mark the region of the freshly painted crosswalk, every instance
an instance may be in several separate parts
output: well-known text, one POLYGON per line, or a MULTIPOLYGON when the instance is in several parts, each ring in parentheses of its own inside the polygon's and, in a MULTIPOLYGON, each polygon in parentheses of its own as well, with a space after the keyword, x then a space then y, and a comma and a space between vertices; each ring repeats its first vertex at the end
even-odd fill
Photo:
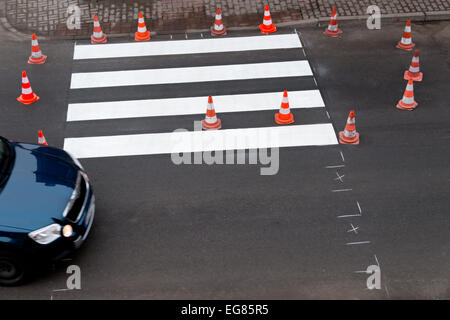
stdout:
POLYGON ((83 69, 90 65, 89 72, 73 72, 70 89, 83 101, 70 99, 66 121, 72 127, 79 125, 92 130, 92 135, 85 131, 79 136, 73 134, 64 139, 64 149, 79 158, 135 156, 189 152, 286 147, 323 146, 338 144, 336 134, 325 112, 325 104, 315 82, 310 65, 303 54, 298 54, 298 60, 292 60, 294 51, 290 51, 286 62, 282 60, 286 49, 302 49, 302 44, 297 34, 210 39, 165 41, 152 41, 140 43, 124 43, 100 45, 74 45, 74 64, 83 61, 83 69), (204 94, 205 89, 213 98, 217 114, 240 114, 223 123, 223 129, 214 131, 178 130, 180 126, 187 128, 192 128, 192 117, 188 120, 187 116, 198 115, 198 120, 203 119, 208 96, 204 94), (284 85, 291 87, 289 94, 290 108, 301 125, 276 126, 272 117, 280 106, 284 85), (157 68, 137 69, 125 68, 126 63, 134 58, 151 59, 159 55, 157 68), (193 54, 214 54, 210 61, 218 60, 216 65, 201 65, 202 61, 189 59, 193 54), (241 63, 239 56, 249 54, 256 62, 265 49, 270 51, 269 59, 254 63, 241 63), (174 56, 185 57, 186 65, 173 67, 168 59, 160 56, 174 56), (274 86, 272 90, 255 91, 253 83, 264 81, 265 87, 274 86), (101 70, 109 58, 115 58, 114 65, 117 69, 108 66, 108 71, 101 70), (304 117, 303 110, 319 110, 304 117), (148 91, 161 95, 157 98, 144 93, 148 91), (175 93, 171 91, 175 86, 185 91, 175 93), (140 100, 132 97, 133 92, 139 92, 140 100), (101 121, 103 128, 98 131, 94 130, 101 121), (240 52, 239 55, 227 56, 230 52, 240 52), (247 124, 246 119, 254 121, 247 124), (262 118, 264 123, 258 126, 262 118))
POLYGON ((295 48, 301 48, 302 46, 300 39, 296 34, 286 34, 282 35, 274 35, 269 37, 259 36, 208 39, 163 41, 141 42, 114 44, 105 44, 100 46, 84 45, 76 45, 74 51, 74 60, 115 58, 148 56, 193 54, 227 52, 282 49, 295 48))
POLYGON ((65 139, 64 149, 69 151, 78 158, 149 155, 156 154, 182 153, 221 150, 252 149, 301 146, 317 146, 338 144, 335 133, 331 123, 323 124, 299 125, 256 128, 232 129, 201 131, 192 131, 160 133, 91 137, 71 138, 65 139))
POLYGON ((312 76, 312 72, 307 60, 295 61, 264 63, 243 64, 214 66, 206 66, 183 68, 174 68, 152 69, 100 72, 72 73, 71 84, 72 89, 91 88, 148 85, 201 82, 226 81, 234 80, 259 79, 285 77, 289 77, 312 76))
MULTIPOLYGON (((132 118, 200 114, 205 113, 205 104, 208 97, 186 97, 182 98, 154 99, 79 103, 69 104, 67 116, 67 121, 79 121, 132 118)), ((273 110, 279 109, 282 93, 278 92, 272 92, 270 93, 238 94, 236 95, 218 95, 214 96, 214 102, 215 108, 217 113, 242 112, 273 110)), ((319 108, 325 106, 319 90, 306 90, 302 91, 289 91, 290 109, 313 108, 319 108)))

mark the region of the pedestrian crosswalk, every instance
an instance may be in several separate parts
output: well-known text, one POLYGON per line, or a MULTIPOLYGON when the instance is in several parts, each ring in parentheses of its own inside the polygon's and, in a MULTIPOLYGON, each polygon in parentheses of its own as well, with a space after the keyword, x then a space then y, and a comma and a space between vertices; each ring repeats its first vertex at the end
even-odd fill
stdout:
POLYGON ((295 34, 186 40, 157 41, 95 45, 75 45, 73 73, 71 79, 67 119, 68 129, 63 148, 79 158, 88 158, 164 154, 179 152, 198 152, 203 151, 332 145, 337 143, 336 134, 326 114, 324 102, 315 82, 310 65, 303 53, 301 39, 295 34), (204 117, 208 95, 213 96, 216 111, 223 121, 222 130, 215 131, 177 130, 184 128, 193 128, 193 120, 200 120, 204 117), (297 122, 292 125, 278 127, 272 118, 280 106, 283 89, 288 89, 290 106, 297 122), (136 60, 143 64, 145 68, 136 68, 136 60), (100 127, 109 129, 107 136, 103 130, 99 132, 100 127), (83 132, 76 130, 83 127, 83 132))

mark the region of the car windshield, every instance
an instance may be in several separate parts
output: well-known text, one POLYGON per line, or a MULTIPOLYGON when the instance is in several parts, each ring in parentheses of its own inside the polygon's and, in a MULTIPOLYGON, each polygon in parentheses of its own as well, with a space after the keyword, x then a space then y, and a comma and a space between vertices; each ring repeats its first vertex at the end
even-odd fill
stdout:
POLYGON ((9 168, 13 157, 12 155, 11 148, 5 139, 4 139, 0 137, 0 188, 5 181, 6 181, 9 174, 9 168))

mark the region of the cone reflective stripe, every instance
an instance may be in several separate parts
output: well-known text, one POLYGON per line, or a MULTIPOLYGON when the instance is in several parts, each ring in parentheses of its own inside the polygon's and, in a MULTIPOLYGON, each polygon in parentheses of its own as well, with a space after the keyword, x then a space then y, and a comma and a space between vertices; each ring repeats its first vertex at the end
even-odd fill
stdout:
POLYGON ((38 100, 39 98, 32 90, 31 86, 26 73, 25 71, 22 71, 22 94, 16 99, 20 102, 24 104, 30 104, 38 100))
POLYGON ((145 41, 150 40, 151 36, 150 33, 151 32, 147 30, 142 12, 139 12, 138 27, 137 31, 135 34, 135 40, 138 41, 145 41))
POLYGON ((399 41, 396 47, 403 50, 409 51, 413 50, 411 49, 416 45, 412 42, 411 29, 411 22, 408 18, 401 41, 399 41))
POLYGON ((94 22, 93 33, 91 36, 91 43, 94 44, 105 43, 107 42, 107 38, 106 34, 103 33, 97 15, 94 15, 94 22))
POLYGON ((31 55, 28 60, 28 63, 31 64, 41 64, 45 63, 47 56, 42 54, 41 50, 40 49, 36 35, 33 32, 32 36, 32 40, 31 42, 32 46, 31 51, 31 55))
POLYGON ((222 16, 220 8, 217 8, 214 25, 211 28, 211 35, 214 36, 218 36, 225 35, 227 34, 226 29, 224 25, 222 20, 222 16))
POLYGON ((213 103, 213 99, 210 95, 208 98, 208 103, 207 108, 206 115, 204 120, 202 120, 202 127, 204 130, 221 129, 221 121, 216 115, 213 103))
POLYGON ((332 37, 336 37, 343 33, 341 29, 338 28, 337 13, 337 11, 335 7, 333 7, 333 9, 332 13, 328 27, 325 31, 324 34, 328 35, 332 37))
POLYGON ((414 99, 414 94, 413 81, 411 78, 408 82, 405 92, 403 96, 402 100, 399 101, 396 107, 399 109, 406 110, 410 110, 410 111, 414 109, 418 106, 418 104, 414 99))
POLYGON ((416 50, 411 63, 409 70, 406 70, 404 74, 404 79, 407 80, 413 79, 411 80, 415 81, 419 81, 418 82, 422 81, 423 77, 423 73, 420 70, 419 54, 419 50, 416 50))
POLYGON ((281 106, 279 111, 275 116, 275 122, 278 124, 289 124, 294 122, 294 117, 290 110, 288 96, 286 89, 283 94, 283 96, 281 106))
POLYGON ((341 144, 355 144, 355 145, 359 144, 359 134, 356 130, 356 126, 355 115, 353 110, 351 110, 348 117, 346 125, 344 131, 339 132, 339 140, 341 144))
POLYGON ((38 144, 43 145, 48 145, 46 141, 45 136, 43 134, 42 130, 39 130, 38 133, 38 144))
POLYGON ((259 27, 262 33, 264 33, 264 34, 276 32, 277 30, 275 26, 272 21, 271 16, 268 5, 266 5, 264 15, 263 22, 259 27))

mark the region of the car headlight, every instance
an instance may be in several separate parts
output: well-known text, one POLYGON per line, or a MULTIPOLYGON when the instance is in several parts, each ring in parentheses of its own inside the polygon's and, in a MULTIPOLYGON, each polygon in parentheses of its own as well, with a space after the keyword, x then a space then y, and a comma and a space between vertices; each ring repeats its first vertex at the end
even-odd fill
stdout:
POLYGON ((72 159, 76 165, 82 169, 83 171, 84 169, 82 165, 78 159, 74 156, 68 152, 66 151, 72 159))
POLYGON ((47 226, 29 233, 28 236, 32 239, 38 243, 43 244, 47 244, 52 242, 61 236, 61 226, 58 224, 54 224, 47 226))

